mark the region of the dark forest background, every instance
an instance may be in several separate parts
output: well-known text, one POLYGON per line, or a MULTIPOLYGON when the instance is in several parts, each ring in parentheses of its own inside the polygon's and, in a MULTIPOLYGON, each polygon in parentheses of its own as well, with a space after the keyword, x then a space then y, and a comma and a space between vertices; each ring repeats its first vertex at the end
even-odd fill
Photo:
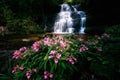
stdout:
MULTIPOLYGON (((26 23, 22 23, 21 18, 23 21, 23 19, 27 20, 25 19, 32 21, 36 24, 41 25, 40 27, 44 28, 44 26, 45 24, 51 26, 52 26, 51 23, 55 23, 54 22, 56 15, 60 10, 60 4, 61 4, 66 1, 67 2, 71 4, 80 4, 80 10, 82 10, 86 12, 87 16, 87 26, 94 26, 109 25, 113 25, 118 24, 120 23, 120 19, 119 4, 117 1, 117 0, 112 1, 106 0, 0 0, 0 25, 3 26, 8 26, 11 31, 11 27, 20 26, 18 25, 17 24, 21 21, 20 25, 22 26, 24 25, 22 24, 26 24, 28 25, 26 21, 26 23), (14 23, 11 23, 12 22, 14 23)), ((29 23, 31 22, 28 21, 28 22, 29 23)))

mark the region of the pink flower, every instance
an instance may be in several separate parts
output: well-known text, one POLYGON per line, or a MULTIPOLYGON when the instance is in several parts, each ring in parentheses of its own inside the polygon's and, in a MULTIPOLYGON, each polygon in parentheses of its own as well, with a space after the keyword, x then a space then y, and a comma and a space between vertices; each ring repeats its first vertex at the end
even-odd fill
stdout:
POLYGON ((44 79, 47 79, 49 77, 46 75, 44 75, 44 79))
POLYGON ((86 45, 82 44, 80 46, 84 47, 86 45))
POLYGON ((53 78, 53 74, 50 73, 49 76, 51 78, 53 78))
POLYGON ((110 34, 104 33, 102 36, 102 37, 107 38, 111 37, 110 36, 110 34))
POLYGON ((50 55, 54 55, 56 52, 56 50, 51 50, 50 55))
POLYGON ((101 37, 97 35, 95 35, 95 39, 96 37, 99 41, 101 38, 101 37))
POLYGON ((66 59, 66 61, 68 61, 72 64, 74 64, 77 59, 76 58, 72 56, 72 57, 66 59))
POLYGON ((49 37, 45 37, 44 40, 44 45, 51 46, 50 39, 49 37))
POLYGON ((16 71, 17 70, 12 70, 12 73, 15 73, 16 71))
POLYGON ((48 74, 47 73, 47 71, 44 71, 44 75, 48 74))
POLYGON ((36 41, 35 43, 34 41, 33 48, 36 52, 39 51, 40 45, 40 41, 36 41))
POLYGON ((60 46, 65 47, 66 47, 66 42, 63 42, 62 39, 60 42, 60 46))
POLYGON ((84 44, 81 44, 81 48, 78 50, 81 52, 88 50, 88 46, 87 48, 84 44))
POLYGON ((18 70, 24 70, 24 67, 20 66, 22 67, 20 67, 17 65, 13 68, 12 73, 14 73, 18 70))
POLYGON ((52 44, 56 45, 57 44, 57 40, 53 40, 52 43, 52 44))
POLYGON ((79 50, 81 53, 83 51, 81 47, 79 50))
POLYGON ((58 60, 61 56, 61 54, 59 53, 58 54, 57 52, 56 57, 58 60))
POLYGON ((26 74, 27 79, 30 79, 31 75, 29 71, 27 71, 26 74))
POLYGON ((106 37, 110 37, 110 35, 105 33, 104 36, 106 37))
POLYGON ((30 79, 31 76, 29 75, 28 74, 27 79, 30 79))
POLYGON ((44 79, 47 79, 48 77, 48 72, 46 71, 44 71, 44 79))
POLYGON ((53 55, 50 55, 48 58, 51 59, 49 58, 53 58, 53 55))
POLYGON ((102 48, 100 47, 96 49, 101 52, 102 50, 102 48))
POLYGON ((17 59, 21 56, 21 52, 17 50, 13 53, 13 57, 11 57, 17 59))
POLYGON ((18 67, 19 66, 15 66, 12 71, 12 73, 15 73, 17 71, 18 67))
POLYGON ((34 70, 32 71, 36 73, 38 71, 36 69, 32 69, 34 70))
POLYGON ((72 62, 73 61, 72 58, 67 59, 70 61, 68 62, 72 62))
POLYGON ((44 71, 44 79, 53 78, 53 74, 46 71, 44 71))
POLYGON ((58 54, 56 50, 51 50, 50 55, 48 57, 49 59, 53 58, 55 63, 57 64, 58 63, 58 59, 62 56, 61 55, 59 52, 58 54))
POLYGON ((86 51, 87 49, 88 51, 88 47, 84 47, 86 51))
POLYGON ((71 64, 74 64, 74 61, 72 61, 71 64))
POLYGON ((26 50, 28 48, 25 47, 23 47, 18 50, 21 51, 21 52, 26 50))
POLYGON ((73 60, 77 61, 78 60, 74 57, 73 56, 73 60))
POLYGON ((59 35, 57 36, 58 40, 62 40, 62 37, 59 35))
POLYGON ((58 59, 54 59, 54 61, 57 65, 58 62, 58 59))
POLYGON ((74 64, 74 60, 71 58, 69 58, 69 62, 72 64, 74 64))
POLYGON ((51 45, 49 41, 44 41, 44 45, 51 46, 51 45))
POLYGON ((54 56, 56 52, 56 50, 51 50, 50 53, 49 58, 48 56, 49 59, 54 57, 54 56))
POLYGON ((20 70, 24 70, 24 67, 19 67, 20 70))

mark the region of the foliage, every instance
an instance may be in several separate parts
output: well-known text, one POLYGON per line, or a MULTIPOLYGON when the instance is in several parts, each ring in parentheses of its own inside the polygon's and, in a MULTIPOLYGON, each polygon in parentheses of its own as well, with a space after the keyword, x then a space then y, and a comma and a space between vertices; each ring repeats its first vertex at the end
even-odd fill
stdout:
MULTIPOLYGON (((79 0, 81 1, 77 0, 76 1, 70 0, 19 0, 21 1, 14 0, 10 1, 12 0, 1 0, 0 3, 0 15, 1 19, 0 22, 0 26, 4 26, 8 27, 8 29, 12 32, 16 31, 16 32, 24 34, 24 33, 26 34, 36 32, 37 34, 36 30, 38 30, 38 24, 41 30, 40 31, 40 32, 44 30, 42 29, 46 26, 44 25, 49 25, 49 24, 52 25, 56 15, 56 13, 58 13, 60 9, 59 7, 61 6, 58 6, 62 3, 67 2, 71 2, 71 4, 74 3, 80 3, 85 1, 83 0, 79 0), (25 29, 23 24, 28 25, 27 28, 27 30, 25 29), (35 31, 31 31, 30 29, 32 25, 32 30, 34 30, 35 28, 35 31), (27 23, 31 23, 32 21, 32 24, 30 25, 27 23), (24 20, 28 20, 27 22, 25 21, 24 23, 24 20), (29 29, 28 27, 29 25, 29 29), (34 29, 33 28, 34 26, 34 29)), ((48 26, 50 27, 52 26, 48 26)))
POLYGON ((15 32, 20 34, 37 33, 43 32, 43 28, 45 27, 45 24, 48 24, 53 21, 52 20, 53 16, 55 12, 54 10, 57 10, 54 8, 56 8, 55 6, 57 5, 56 1, 52 0, 47 1, 43 0, 28 0, 30 1, 23 0, 19 1, 13 0, 14 1, 7 0, 3 0, 1 1, 0 2, 0 18, 1 18, 0 22, 0 26, 4 26, 8 27, 9 31, 11 32, 15 32), (52 9, 50 10, 52 11, 48 11, 47 8, 47 7, 52 9), (49 18, 49 23, 48 21, 49 18))
POLYGON ((66 2, 72 3, 74 1, 72 0, 63 0, 66 2))
POLYGON ((108 33, 112 34, 112 37, 119 37, 120 35, 120 24, 118 25, 114 25, 107 28, 106 33, 108 33))
POLYGON ((26 47, 23 47, 13 53, 13 61, 14 69, 13 67, 12 72, 14 75, 14 79, 18 80, 21 79, 28 79, 33 80, 37 79, 41 80, 45 79, 62 80, 70 80, 74 78, 76 78, 72 75, 78 71, 82 71, 81 70, 85 65, 84 64, 85 61, 92 63, 91 64, 97 61, 105 64, 104 59, 101 55, 102 51, 103 44, 102 39, 109 38, 109 35, 107 34, 103 34, 101 37, 96 35, 95 37, 86 37, 84 40, 81 36, 75 35, 64 36, 58 35, 48 35, 39 41, 34 42, 32 46, 30 48, 26 47), (81 67, 81 69, 79 68, 81 67))
POLYGON ((24 34, 37 33, 41 31, 40 29, 41 29, 38 24, 37 24, 33 21, 32 20, 29 16, 28 18, 19 19, 19 18, 8 21, 6 25, 10 31, 15 32, 18 34, 19 33, 20 34, 24 34))
POLYGON ((10 54, 8 53, 9 54, 2 53, 0 52, 1 53, 0 56, 0 62, 1 60, 0 65, 1 65, 0 70, 0 80, 12 80, 12 76, 13 77, 11 73, 11 69, 12 67, 11 63, 10 54))
POLYGON ((11 32, 13 32, 19 34, 27 34, 34 33, 43 32, 42 28, 44 27, 40 27, 37 23, 34 22, 36 21, 32 21, 34 20, 30 17, 20 18, 15 16, 15 15, 12 11, 12 10, 7 7, 6 7, 2 9, 3 11, 3 18, 5 18, 6 24, 6 28, 11 32))
POLYGON ((7 27, 1 26, 0 27, 0 35, 4 36, 8 31, 6 28, 7 27))
POLYGON ((108 77, 104 79, 107 80, 119 80, 119 76, 120 74, 119 69, 120 71, 120 65, 119 67, 120 61, 119 63, 120 59, 119 57, 120 50, 119 52, 120 48, 120 42, 119 44, 120 38, 119 39, 120 33, 120 25, 112 25, 114 26, 109 26, 106 30, 105 32, 109 34, 111 34, 109 38, 105 39, 102 40, 104 44, 103 45, 103 53, 100 55, 102 55, 104 59, 103 58, 103 62, 102 64, 99 62, 98 61, 91 64, 91 68, 92 72, 93 72, 97 75, 105 76, 108 77))

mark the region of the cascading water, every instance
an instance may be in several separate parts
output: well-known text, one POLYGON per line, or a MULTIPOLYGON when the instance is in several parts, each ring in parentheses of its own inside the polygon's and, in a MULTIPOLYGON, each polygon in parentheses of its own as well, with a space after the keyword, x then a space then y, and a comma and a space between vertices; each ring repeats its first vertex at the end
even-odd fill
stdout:
POLYGON ((86 32, 84 32, 86 28, 85 26, 86 18, 87 17, 82 17, 81 20, 80 24, 81 22, 81 27, 79 31, 79 33, 84 34, 86 32))
POLYGON ((66 33, 75 33, 84 34, 86 19, 86 17, 85 12, 82 11, 78 11, 75 6, 72 6, 72 7, 67 4, 68 3, 63 3, 61 6, 61 11, 58 13, 57 18, 55 21, 54 26, 54 33, 62 34, 61 33, 63 34, 66 33), (72 16, 72 14, 80 15, 78 17, 80 18, 78 18, 80 22, 77 24, 80 24, 80 26, 79 30, 75 30, 77 29, 73 26, 75 25, 74 22, 75 24, 74 18, 70 17, 72 16), (75 32, 76 31, 78 32, 75 32))
POLYGON ((85 12, 81 11, 78 11, 78 15, 79 14, 81 18, 80 23, 81 25, 80 26, 79 33, 81 34, 85 34, 85 32, 84 32, 86 28, 86 16, 85 12))
POLYGON ((70 33, 73 31, 69 30, 72 28, 73 24, 73 22, 71 16, 72 11, 71 10, 70 6, 67 4, 65 3, 61 5, 61 10, 59 14, 58 12, 57 18, 54 25, 54 32, 57 33, 64 33, 62 32, 66 33, 70 33))

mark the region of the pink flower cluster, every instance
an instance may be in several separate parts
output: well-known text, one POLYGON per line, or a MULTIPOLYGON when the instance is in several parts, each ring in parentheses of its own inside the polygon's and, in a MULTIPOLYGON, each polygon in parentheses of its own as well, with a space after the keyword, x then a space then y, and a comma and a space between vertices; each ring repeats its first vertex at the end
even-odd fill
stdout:
POLYGON ((46 71, 44 71, 44 79, 46 79, 53 78, 53 74, 46 71))
POLYGON ((33 69, 28 71, 27 70, 26 75, 27 79, 30 79, 31 78, 31 74, 32 72, 36 73, 38 71, 35 69, 33 69))
POLYGON ((20 67, 17 65, 13 68, 12 73, 14 73, 18 70, 24 70, 24 67, 20 66, 20 67))
POLYGON ((49 37, 45 37, 43 43, 44 41, 44 45, 50 46, 53 45, 57 45, 55 44, 60 43, 60 46, 65 47, 66 47, 66 42, 64 41, 63 40, 61 36, 54 36, 51 40, 49 37))
POLYGON ((98 43, 94 41, 94 42, 89 40, 84 43, 91 45, 96 45, 98 43))
POLYGON ((14 51, 13 56, 12 58, 15 59, 17 59, 21 57, 21 53, 23 52, 28 48, 25 47, 23 47, 18 50, 14 51))
POLYGON ((27 79, 30 79, 31 75, 30 71, 27 71, 26 74, 27 79))
POLYGON ((81 48, 78 50, 81 52, 88 50, 88 46, 87 48, 84 44, 81 44, 81 48))
POLYGON ((38 50, 39 52, 41 42, 39 41, 35 41, 37 42, 34 42, 33 46, 33 50, 37 52, 38 50))
POLYGON ((103 34, 102 35, 102 36, 95 35, 95 39, 96 37, 99 41, 100 40, 103 38, 109 38, 110 36, 110 34, 105 33, 103 34))
POLYGON ((102 38, 109 38, 110 36, 110 34, 104 33, 102 36, 102 38))
POLYGON ((59 52, 58 54, 56 50, 51 50, 50 54, 48 58, 51 59, 49 58, 54 58, 54 61, 57 65, 58 61, 58 60, 61 56, 61 54, 59 52))
POLYGON ((49 37, 45 37, 44 40, 44 45, 51 46, 50 38, 49 37))
POLYGON ((61 40, 60 41, 60 46, 65 47, 66 47, 66 42, 65 42, 61 40))
POLYGON ((68 61, 72 64, 76 63, 74 62, 78 60, 74 57, 70 57, 65 60, 68 61))
POLYGON ((23 52, 28 48, 25 47, 23 47, 18 50, 22 52, 23 52))
POLYGON ((63 37, 59 35, 56 36, 58 40, 63 40, 63 37))
POLYGON ((101 37, 97 35, 95 35, 95 39, 96 37, 99 41, 101 38, 101 37))
POLYGON ((17 50, 13 53, 13 57, 11 58, 15 59, 13 58, 17 59, 20 58, 21 54, 22 53, 18 50, 17 50))

